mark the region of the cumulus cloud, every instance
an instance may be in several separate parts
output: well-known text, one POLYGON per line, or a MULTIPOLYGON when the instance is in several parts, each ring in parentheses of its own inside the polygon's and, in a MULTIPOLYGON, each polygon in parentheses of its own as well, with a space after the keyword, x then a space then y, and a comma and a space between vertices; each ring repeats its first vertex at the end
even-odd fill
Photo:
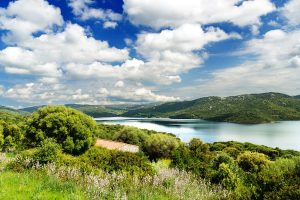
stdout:
POLYGON ((277 29, 265 33, 264 37, 259 39, 253 39, 246 43, 244 54, 255 56, 256 59, 252 61, 248 61, 238 66, 219 70, 212 72, 210 78, 206 80, 201 80, 196 87, 181 88, 178 92, 182 95, 187 94, 196 94, 199 96, 203 96, 215 94, 224 95, 234 95, 243 93, 247 93, 271 91, 293 94, 299 94, 300 88, 300 37, 300 30, 295 30, 291 32, 287 32, 277 29))
POLYGON ((137 25, 141 25, 150 26, 154 28, 169 27, 176 27, 186 23, 196 23, 205 24, 223 22, 230 22, 236 25, 241 26, 260 24, 260 17, 275 10, 275 6, 268 0, 254 0, 250 1, 238 0, 184 0, 186 1, 178 0, 151 0, 153 1, 145 0, 124 0, 124 10, 128 15, 131 22, 137 25))
POLYGON ((42 0, 18 0, 10 3, 6 9, 0 9, 0 29, 9 31, 9 33, 3 36, 1 39, 8 43, 15 43, 27 39, 34 33, 38 31, 46 32, 51 31, 53 26, 57 25, 59 26, 63 24, 63 20, 60 9, 55 7, 51 5, 46 1, 42 0))
POLYGON ((299 13, 300 5, 300 1, 298 0, 289 0, 284 6, 281 10, 281 13, 288 19, 289 23, 293 25, 297 25, 300 24, 300 11, 299 13))
POLYGON ((128 51, 125 49, 119 49, 112 47, 111 48, 107 42, 97 40, 92 37, 88 37, 81 26, 74 24, 67 24, 63 32, 43 34, 38 37, 32 37, 29 39, 18 43, 18 47, 8 47, 0 51, 0 64, 3 65, 8 73, 27 74, 49 76, 59 76, 65 65, 69 63, 75 63, 86 64, 98 61, 105 62, 125 61, 128 57, 128 51))
POLYGON ((93 0, 68 0, 68 4, 72 9, 72 13, 81 20, 97 19, 98 20, 104 21, 103 27, 106 28, 114 28, 117 26, 117 22, 121 20, 122 19, 122 15, 118 13, 116 13, 111 10, 107 9, 107 10, 99 8, 95 8, 91 7, 96 2, 93 0))

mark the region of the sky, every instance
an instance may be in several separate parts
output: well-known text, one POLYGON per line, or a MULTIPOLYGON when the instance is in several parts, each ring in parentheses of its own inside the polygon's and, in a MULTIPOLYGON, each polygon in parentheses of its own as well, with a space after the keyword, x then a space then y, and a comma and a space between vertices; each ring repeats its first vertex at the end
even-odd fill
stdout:
POLYGON ((208 96, 226 96, 252 93, 279 92, 291 95, 300 95, 300 0, 294 0, 93 0, 0 0, 0 105, 18 108, 37 105, 74 103, 83 104, 110 104, 160 102, 187 100, 208 96))

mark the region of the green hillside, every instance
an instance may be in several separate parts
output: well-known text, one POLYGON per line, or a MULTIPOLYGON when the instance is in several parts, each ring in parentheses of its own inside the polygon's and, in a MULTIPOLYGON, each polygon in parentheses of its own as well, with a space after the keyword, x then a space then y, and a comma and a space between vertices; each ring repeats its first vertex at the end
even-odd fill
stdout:
MULTIPOLYGON (((111 117, 120 116, 124 113, 130 110, 141 109, 149 108, 155 106, 159 105, 159 103, 151 103, 147 104, 130 104, 110 105, 94 105, 74 104, 67 104, 64 106, 69 107, 70 107, 80 111, 93 117, 111 117)), ((25 108, 19 110, 21 111, 30 112, 30 113, 34 112, 40 108, 46 106, 44 105, 40 106, 29 107, 25 108)))
POLYGON ((22 118, 22 116, 27 114, 27 112, 23 111, 21 111, 10 108, 2 106, 0 106, 0 120, 8 121, 12 122, 16 122, 22 118))
POLYGON ((261 94, 254 94, 225 97, 206 97, 198 99, 192 101, 174 102, 164 104, 145 109, 141 109, 131 110, 123 114, 126 116, 135 117, 159 117, 182 118, 202 119, 216 121, 220 121, 238 123, 251 124, 272 122, 282 120, 300 120, 300 101, 293 97, 284 94, 276 93, 265 93, 261 94))

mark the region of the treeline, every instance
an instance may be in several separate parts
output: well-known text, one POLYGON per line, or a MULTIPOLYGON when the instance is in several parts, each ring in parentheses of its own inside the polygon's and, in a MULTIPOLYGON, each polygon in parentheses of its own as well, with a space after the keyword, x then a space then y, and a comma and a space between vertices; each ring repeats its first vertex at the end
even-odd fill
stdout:
MULTIPOLYGON (((192 185, 193 181, 205 180, 209 182, 201 186, 206 187, 205 191, 219 191, 205 199, 300 199, 300 152, 289 150, 283 150, 249 143, 227 142, 205 143, 199 139, 193 139, 188 143, 184 143, 171 134, 161 133, 153 131, 118 125, 97 124, 92 118, 76 110, 60 106, 49 106, 40 109, 31 115, 24 117, 18 121, 0 121, 0 147, 2 152, 10 153, 14 157, 4 167, 15 172, 21 172, 37 168, 36 166, 54 164, 59 167, 67 167, 71 169, 78 169, 83 175, 89 173, 101 175, 108 173, 122 173, 122 182, 118 182, 118 188, 127 195, 133 195, 129 183, 138 177, 142 180, 146 177, 150 177, 147 194, 155 188, 160 193, 161 199, 192 199, 189 195, 196 192, 187 186, 179 198, 176 192, 176 175, 168 172, 167 179, 159 183, 160 191, 155 184, 155 178, 158 172, 157 168, 162 162, 167 163, 163 168, 167 170, 180 170, 191 174, 188 183, 192 185), (140 146, 140 152, 132 153, 115 151, 94 147, 96 138, 110 139, 140 146), (217 189, 220 185, 223 188, 221 192, 217 189)), ((141 197, 145 194, 134 191, 134 195, 141 197)), ((143 183, 139 182, 137 188, 143 188, 143 183)), ((197 188, 200 190, 205 188, 197 188)))

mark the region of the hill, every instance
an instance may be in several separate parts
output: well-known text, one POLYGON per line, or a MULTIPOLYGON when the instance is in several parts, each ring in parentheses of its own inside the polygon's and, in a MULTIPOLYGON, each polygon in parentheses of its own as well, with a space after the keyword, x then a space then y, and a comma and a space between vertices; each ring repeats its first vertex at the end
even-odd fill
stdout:
POLYGON ((19 120, 22 116, 27 114, 27 112, 23 111, 17 110, 10 108, 2 106, 0 106, 0 120, 15 122, 19 120))
POLYGON ((300 101, 294 97, 278 93, 264 93, 260 94, 250 94, 226 97, 218 97, 214 96, 210 97, 206 97, 190 101, 176 102, 172 102, 148 108, 131 110, 125 113, 124 116, 133 117, 159 117, 182 118, 201 119, 215 121, 231 122, 235 123, 250 124, 265 123, 283 120, 300 120, 300 101))
MULTIPOLYGON (((108 107, 100 105, 90 105, 72 104, 67 104, 64 106, 69 107, 70 107, 85 113, 93 117, 110 117, 117 116, 128 110, 124 110, 121 108, 117 108, 115 109, 108 107)), ((35 111, 42 107, 46 106, 44 105, 42 105, 40 106, 29 107, 25 108, 19 110, 23 111, 30 112, 30 113, 35 111)))
MULTIPOLYGON (((94 105, 74 104, 67 104, 64 106, 69 107, 70 107, 78 110, 86 114, 96 118, 97 117, 114 117, 123 115, 126 112, 130 110, 141 109, 143 109, 159 105, 159 103, 151 103, 149 104, 130 104, 110 105, 94 105)), ((45 105, 40 106, 29 107, 25 108, 19 110, 21 111, 29 112, 31 113, 42 107, 46 106, 45 105)))

